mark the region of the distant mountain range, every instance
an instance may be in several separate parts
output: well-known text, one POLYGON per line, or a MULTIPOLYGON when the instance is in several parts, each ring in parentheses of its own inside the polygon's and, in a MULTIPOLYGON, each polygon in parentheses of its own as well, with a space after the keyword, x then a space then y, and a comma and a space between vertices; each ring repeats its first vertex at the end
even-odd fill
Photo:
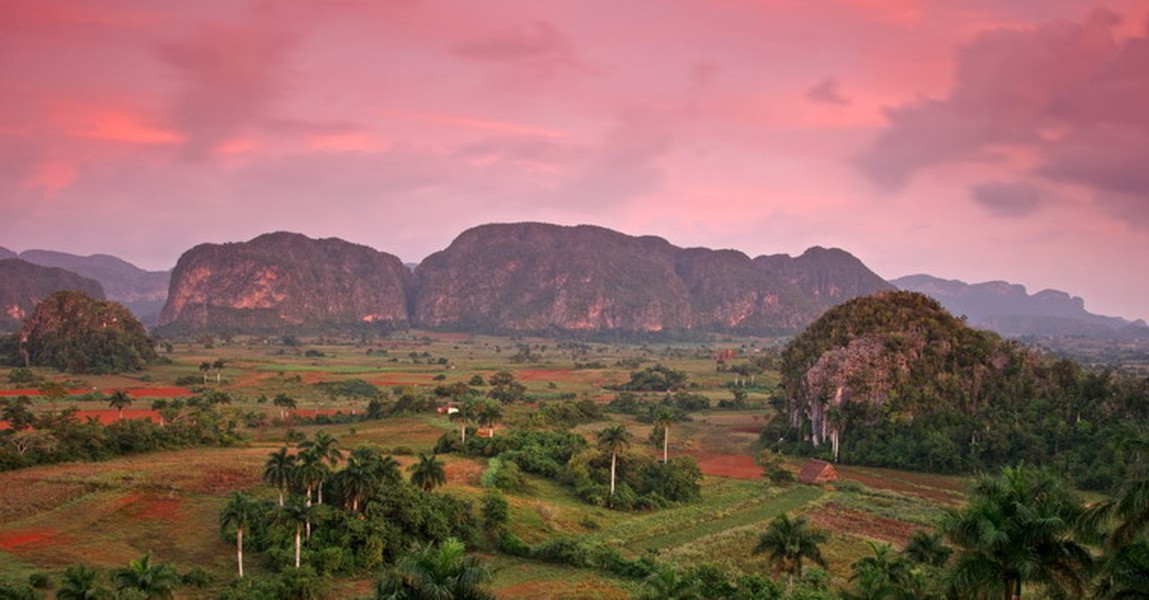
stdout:
POLYGON ((998 281, 970 284, 955 280, 945 280, 930 275, 918 274, 895 279, 890 282, 901 290, 919 292, 935 298, 953 315, 966 317, 970 325, 995 331, 1006 336, 1068 336, 1113 337, 1128 333, 1144 333, 1149 331, 1142 320, 1132 322, 1121 318, 1096 315, 1084 310, 1084 299, 1056 290, 1046 290, 1030 295, 1024 286, 998 281))
POLYGON ((971 284, 919 274, 885 282, 845 250, 815 247, 796 257, 780 254, 752 258, 738 251, 677 247, 655 236, 632 236, 596 226, 567 227, 540 223, 486 224, 463 232, 445 249, 412 266, 387 253, 334 238, 316 240, 297 233, 268 233, 247 242, 200 245, 186 251, 172 271, 147 271, 109 255, 80 256, 40 249, 16 253, 0 247, 0 259, 12 259, 0 274, 0 329, 12 330, 37 301, 57 289, 78 289, 125 304, 145 324, 173 332, 213 331, 275 331, 293 328, 317 330, 368 323, 485 332, 681 333, 698 332, 773 334, 798 332, 829 308, 849 299, 895 288, 931 295, 954 315, 965 316, 970 324, 1009 336, 1045 335, 1111 337, 1149 332, 1144 323, 1090 314, 1081 299, 1052 289, 1029 295, 1023 286, 1001 282, 971 284))
POLYGON ((0 331, 15 331, 19 329, 25 318, 33 312, 37 304, 55 291, 64 290, 75 290, 83 292, 94 299, 103 300, 105 295, 101 284, 97 281, 60 268, 42 266, 11 257, 13 253, 0 253, 0 257, 9 255, 9 258, 0 258, 0 331))
POLYGON ((48 250, 28 250, 18 254, 0 247, 0 257, 17 258, 36 265, 65 269, 84 277, 98 281, 103 288, 106 299, 124 304, 145 326, 154 326, 167 297, 171 271, 145 271, 117 257, 101 254, 83 256, 48 250))
POLYGON ((834 303, 892 287, 845 251, 816 248, 797 258, 778 256, 751 259, 740 252, 679 248, 656 236, 637 237, 594 226, 567 227, 537 223, 483 225, 462 233, 448 248, 425 259, 410 277, 395 256, 338 240, 313 240, 297 234, 278 233, 261 236, 246 243, 198 246, 182 256, 173 273, 169 299, 160 318, 161 327, 179 331, 198 328, 274 330, 289 326, 351 325, 366 322, 445 329, 491 332, 674 333, 722 331, 756 333, 796 331, 834 303))

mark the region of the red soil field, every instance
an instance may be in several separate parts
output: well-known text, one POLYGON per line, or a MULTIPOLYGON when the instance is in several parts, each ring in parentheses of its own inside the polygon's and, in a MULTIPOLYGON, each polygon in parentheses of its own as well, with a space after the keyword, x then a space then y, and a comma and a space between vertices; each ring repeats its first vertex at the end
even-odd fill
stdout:
POLYGON ((0 548, 7 550, 11 550, 17 547, 40 545, 50 545, 55 537, 54 533, 38 530, 15 530, 17 531, 0 532, 0 548))
POLYGON ((701 451, 689 451, 688 454, 694 457, 701 471, 706 475, 751 480, 761 479, 762 473, 762 468, 755 464, 752 457, 743 455, 710 453, 701 451))
POLYGON ((812 522, 822 528, 835 532, 842 532, 892 543, 896 546, 903 544, 919 526, 909 523, 856 510, 831 502, 806 515, 812 522))
MULTIPOLYGON (((119 410, 111 409, 100 409, 96 410, 82 410, 76 413, 76 418, 82 421, 90 417, 96 417, 100 423, 105 425, 113 423, 119 420, 120 416, 119 410)), ((156 423, 160 422, 160 415, 155 411, 147 409, 125 409, 123 412, 123 419, 126 420, 146 418, 156 423)))

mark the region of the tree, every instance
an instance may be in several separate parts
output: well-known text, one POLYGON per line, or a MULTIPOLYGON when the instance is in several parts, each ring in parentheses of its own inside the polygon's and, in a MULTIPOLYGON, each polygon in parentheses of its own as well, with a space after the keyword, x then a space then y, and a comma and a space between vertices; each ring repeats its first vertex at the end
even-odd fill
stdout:
POLYGON ((597 443, 600 449, 610 454, 611 458, 610 483, 610 496, 614 497, 615 491, 617 455, 628 448, 631 440, 631 435, 626 426, 621 424, 613 427, 609 427, 599 431, 597 435, 597 443))
POLYGON ((429 456, 421 452, 417 463, 411 465, 408 470, 411 472, 411 483, 416 486, 428 491, 439 485, 444 485, 446 482, 446 476, 443 463, 433 454, 429 456))
POLYGON ((109 406, 114 409, 118 410, 118 420, 123 420, 123 413, 124 409, 132 404, 133 400, 124 390, 117 390, 109 397, 109 406))
POLYGON ((654 571, 644 579, 642 592, 637 596, 640 600, 698 600, 703 597, 700 592, 698 579, 682 574, 674 568, 664 565, 654 571))
POLYGON ((663 448, 663 464, 667 463, 668 457, 669 430, 671 425, 681 420, 681 415, 677 412, 667 407, 662 407, 657 410, 653 416, 653 421, 656 426, 662 428, 663 434, 662 446, 663 448))
POLYGON ((1031 472, 1021 467, 1005 467, 999 477, 980 476, 973 484, 966 507, 948 511, 941 528, 956 548, 957 558, 949 574, 948 585, 953 593, 967 597, 975 593, 1000 595, 1005 598, 1021 599, 1023 583, 1030 582, 1044 585, 1060 594, 1082 596, 1085 586, 1085 574, 1091 563, 1089 551, 1071 537, 1072 529, 1082 513, 1082 505, 1061 482, 1044 472, 1031 472))
POLYGON ((32 400, 27 396, 22 395, 15 398, 7 399, 0 399, 0 419, 8 422, 10 428, 14 431, 20 431, 31 428, 36 418, 35 413, 31 410, 32 400))
POLYGON ((241 492, 233 492, 221 510, 220 517, 221 534, 227 535, 233 528, 235 531, 238 570, 238 578, 244 578, 243 541, 245 531, 251 527, 259 517, 258 505, 248 496, 241 492))
POLYGON ((279 408, 280 416, 281 420, 286 418, 286 412, 289 410, 294 410, 297 406, 297 401, 283 393, 279 393, 273 398, 272 403, 275 406, 279 408))
POLYGON ((226 365, 225 361, 222 359, 217 359, 212 363, 211 368, 216 371, 216 382, 217 384, 221 382, 221 374, 226 365))
POLYGON ((393 457, 381 455, 376 449, 364 446, 357 448, 350 453, 345 468, 336 474, 336 483, 344 500, 352 511, 357 512, 361 510, 364 504, 376 491, 382 485, 399 483, 402 479, 398 463, 393 457))
POLYGON ((787 575, 787 593, 792 592, 794 576, 801 576, 803 560, 809 560, 825 568, 827 564, 822 554, 819 546, 829 540, 827 532, 808 526, 808 520, 802 516, 792 519, 784 513, 773 520, 766 531, 762 533, 757 544, 753 550, 753 554, 767 554, 767 563, 774 567, 776 580, 784 571, 787 575))
POLYGON ((786 468, 784 458, 770 450, 763 448, 755 457, 755 463, 763 469, 763 477, 772 484, 782 486, 791 483, 795 480, 794 474, 786 468))
POLYGON ((465 400, 452 407, 448 407, 448 415, 450 420, 460 425, 461 442, 464 449, 466 442, 466 432, 468 423, 472 419, 475 409, 475 402, 471 400, 465 400))
POLYGON ((486 427, 493 438, 495 425, 503 419, 502 405, 493 401, 483 401, 478 403, 477 408, 476 420, 480 427, 486 427))
MULTIPOLYGON (((312 440, 303 440, 298 447, 306 452, 312 452, 332 468, 336 467, 343 458, 343 452, 338 446, 338 439, 326 431, 317 431, 312 440)), ((317 503, 323 504, 323 481, 320 481, 316 488, 317 492, 317 503)), ((328 472, 325 472, 324 481, 328 472)))
POLYGON ((111 592, 99 585, 99 570, 83 565, 73 565, 66 568, 61 581, 61 585, 55 596, 59 600, 101 600, 110 598, 111 592))
POLYGON ((301 562, 301 551, 303 531, 305 526, 313 519, 314 511, 312 506, 299 497, 293 495, 276 513, 276 521, 294 530, 294 568, 299 569, 301 562))
MULTIPOLYGON (((314 446, 300 452, 294 473, 294 479, 298 486, 304 490, 304 495, 306 506, 311 507, 313 490, 320 489, 330 471, 314 446)), ((307 521, 305 525, 307 539, 310 540, 311 534, 311 522, 307 521)))
POLYGON ((173 598, 175 588, 179 586, 181 581, 178 572, 168 564, 152 564, 150 551, 137 559, 131 561, 127 567, 119 569, 114 573, 114 579, 117 584, 117 590, 135 590, 149 600, 167 600, 173 598))
POLYGON ((942 567, 947 563, 953 550, 944 544, 944 537, 940 532, 930 533, 922 529, 916 529, 901 552, 914 563, 937 567, 942 567))
POLYGON ((269 484, 277 488, 279 495, 279 506, 284 507, 284 494, 287 487, 292 481, 296 464, 296 459, 294 455, 290 455, 286 446, 282 446, 279 450, 269 453, 269 458, 265 465, 263 480, 269 484))
POLYGON ((438 546, 429 545, 421 547, 404 557, 377 582, 375 598, 379 600, 492 600, 496 597, 483 586, 492 578, 489 570, 476 558, 466 556, 464 544, 455 538, 448 538, 438 546))
POLYGON ((848 597, 859 600, 914 600, 923 596, 915 578, 909 560, 895 552, 889 544, 878 544, 868 540, 872 554, 855 561, 851 566, 854 571, 849 580, 855 583, 856 591, 848 597))
POLYGON ((208 380, 208 374, 212 368, 212 362, 205 361, 200 363, 199 368, 203 378, 203 383, 206 384, 208 380))
POLYGON ((68 396, 68 390, 63 384, 53 381, 44 381, 38 387, 39 394, 47 400, 55 412, 58 408, 58 403, 63 400, 68 396))

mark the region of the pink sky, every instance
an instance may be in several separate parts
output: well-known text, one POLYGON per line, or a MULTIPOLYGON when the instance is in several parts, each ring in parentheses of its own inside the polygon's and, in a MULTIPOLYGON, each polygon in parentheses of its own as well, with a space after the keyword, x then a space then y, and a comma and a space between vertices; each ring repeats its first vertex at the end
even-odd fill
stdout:
POLYGON ((145 268, 166 269, 196 243, 242 241, 276 229, 347 239, 417 262, 475 224, 525 220, 606 226, 626 233, 660 235, 676 245, 739 249, 748 254, 799 253, 811 245, 844 247, 886 279, 921 272, 973 282, 999 279, 1081 295, 1094 313, 1149 318, 1149 10, 1143 0, 935 0, 728 0, 544 1, 341 0, 148 2, 121 0, 0 0, 0 247, 114 254, 145 268))

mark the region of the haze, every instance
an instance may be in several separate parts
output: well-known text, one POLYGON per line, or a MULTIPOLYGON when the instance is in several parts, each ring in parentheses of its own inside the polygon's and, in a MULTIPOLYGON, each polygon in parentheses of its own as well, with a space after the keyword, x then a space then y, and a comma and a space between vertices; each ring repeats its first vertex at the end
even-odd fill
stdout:
POLYGON ((1149 13, 1142 0, 1101 3, 1071 0, 917 2, 912 0, 569 2, 443 1, 144 2, 105 0, 0 0, 0 247, 114 254, 149 269, 170 269, 183 251, 200 242, 242 241, 275 229, 354 241, 418 262, 468 227, 489 222, 591 223, 631 234, 656 234, 677 245, 738 249, 750 255, 800 252, 812 245, 844 247, 885 278, 921 272, 973 282, 1000 279, 1082 295, 1093 313, 1149 318, 1145 256, 1149 255, 1149 13))

